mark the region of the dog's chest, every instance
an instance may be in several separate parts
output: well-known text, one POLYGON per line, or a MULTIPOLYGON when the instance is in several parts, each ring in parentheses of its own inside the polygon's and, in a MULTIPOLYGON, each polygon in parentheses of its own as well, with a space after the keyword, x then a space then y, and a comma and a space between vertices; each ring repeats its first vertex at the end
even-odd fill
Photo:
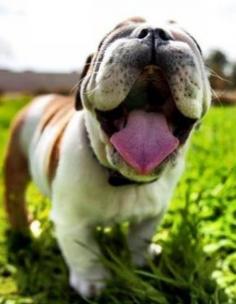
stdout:
POLYGON ((166 209, 167 205, 180 174, 182 170, 182 162, 170 170, 168 168, 158 181, 144 185, 132 185, 115 187, 108 184, 108 172, 100 165, 91 152, 91 148, 88 144, 85 132, 82 113, 77 113, 68 127, 62 144, 60 161, 56 177, 53 184, 52 196, 53 204, 53 210, 52 215, 54 220, 63 222, 65 218, 71 222, 77 222, 79 218, 85 220, 106 223, 134 218, 140 220, 147 217, 151 217, 160 214, 166 209))

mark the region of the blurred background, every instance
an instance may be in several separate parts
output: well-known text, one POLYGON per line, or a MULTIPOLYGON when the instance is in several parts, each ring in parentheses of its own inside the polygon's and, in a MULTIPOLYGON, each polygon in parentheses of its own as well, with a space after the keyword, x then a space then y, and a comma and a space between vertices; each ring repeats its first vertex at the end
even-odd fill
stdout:
POLYGON ((68 287, 68 273, 54 237, 52 226, 49 220, 50 202, 40 194, 32 183, 27 192, 27 201, 32 218, 31 231, 34 237, 31 242, 17 237, 10 238, 3 199, 4 188, 3 179, 3 165, 5 152, 9 138, 9 127, 16 113, 31 100, 33 95, 52 92, 72 94, 79 79, 80 71, 87 56, 96 50, 98 43, 113 26, 131 16, 142 16, 158 25, 171 19, 177 22, 195 37, 202 49, 213 91, 213 102, 216 106, 211 108, 200 128, 194 134, 188 155, 185 172, 176 190, 168 211, 153 241, 163 247, 162 253, 147 270, 138 271, 129 263, 128 254, 122 246, 121 232, 111 243, 112 233, 100 237, 100 246, 104 252, 111 252, 113 257, 104 261, 115 275, 106 293, 93 304, 147 303, 168 304, 236 304, 236 183, 236 126, 235 122, 236 110, 236 74, 236 0, 177 0, 119 0, 115 1, 101 0, 0 0, 0 304, 86 304, 68 287), (115 252, 111 244, 118 246, 115 252))
POLYGON ((213 86, 222 102, 234 102, 236 98, 235 88, 236 84, 236 40, 233 34, 235 30, 234 22, 236 17, 236 0, 224 0, 193 1, 185 0, 175 1, 167 0, 163 1, 153 0, 126 1, 90 0, 83 1, 73 0, 40 0, 0 0, 0 92, 44 93, 53 91, 64 93, 70 92, 78 80, 78 75, 87 55, 94 51, 104 34, 120 21, 131 16, 143 16, 152 22, 161 23, 167 20, 174 20, 189 31, 197 40, 202 48, 210 74, 210 79, 213 86))

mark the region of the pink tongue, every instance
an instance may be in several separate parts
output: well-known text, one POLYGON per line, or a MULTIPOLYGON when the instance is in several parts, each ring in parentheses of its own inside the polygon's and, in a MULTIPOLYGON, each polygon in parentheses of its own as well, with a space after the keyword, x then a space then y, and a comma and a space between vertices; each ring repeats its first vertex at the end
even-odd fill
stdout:
POLYGON ((146 112, 139 110, 135 110, 129 114, 127 125, 122 129, 111 136, 110 140, 112 144, 118 152, 127 163, 141 174, 147 174, 155 168, 169 155, 177 148, 179 141, 176 137, 173 136, 169 129, 165 116, 159 113, 146 112))

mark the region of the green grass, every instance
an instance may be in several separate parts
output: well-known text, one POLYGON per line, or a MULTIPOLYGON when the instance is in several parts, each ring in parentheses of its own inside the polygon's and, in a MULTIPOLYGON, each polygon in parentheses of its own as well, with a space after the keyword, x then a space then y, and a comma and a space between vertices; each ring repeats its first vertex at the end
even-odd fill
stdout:
MULTIPOLYGON (((97 230, 96 236, 104 253, 103 263, 113 272, 114 277, 101 297, 89 302, 84 301, 68 287, 67 278, 68 273, 54 238, 52 225, 48 220, 49 202, 40 195, 32 184, 28 192, 30 211, 39 222, 42 231, 39 237, 31 240, 7 233, 7 223, 1 203, 0 214, 0 304, 25 304, 29 303, 42 304, 90 303, 129 304, 149 303, 172 304, 213 304, 236 303, 236 158, 236 125, 235 121, 236 113, 236 108, 212 108, 200 129, 194 135, 190 149, 185 173, 174 195, 171 206, 162 224, 153 240, 163 246, 163 253, 153 261, 150 260, 147 267, 142 269, 136 269, 130 262, 125 239, 124 227, 117 227, 107 234, 97 230)), ((30 99, 28 97, 0 98, 0 156, 2 160, 8 134, 9 122, 16 111, 30 99)), ((1 169, 1 180, 0 184, 1 198, 3 190, 1 169)))

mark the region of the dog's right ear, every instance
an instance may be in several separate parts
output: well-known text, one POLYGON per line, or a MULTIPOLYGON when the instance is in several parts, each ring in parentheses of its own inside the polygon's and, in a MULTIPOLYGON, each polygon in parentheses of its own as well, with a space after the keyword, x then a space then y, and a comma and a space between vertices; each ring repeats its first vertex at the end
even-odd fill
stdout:
POLYGON ((81 83, 83 79, 87 74, 89 70, 94 54, 90 54, 87 58, 81 73, 80 75, 79 84, 78 83, 75 99, 75 106, 76 110, 80 110, 82 107, 82 103, 81 99, 80 92, 81 83))

